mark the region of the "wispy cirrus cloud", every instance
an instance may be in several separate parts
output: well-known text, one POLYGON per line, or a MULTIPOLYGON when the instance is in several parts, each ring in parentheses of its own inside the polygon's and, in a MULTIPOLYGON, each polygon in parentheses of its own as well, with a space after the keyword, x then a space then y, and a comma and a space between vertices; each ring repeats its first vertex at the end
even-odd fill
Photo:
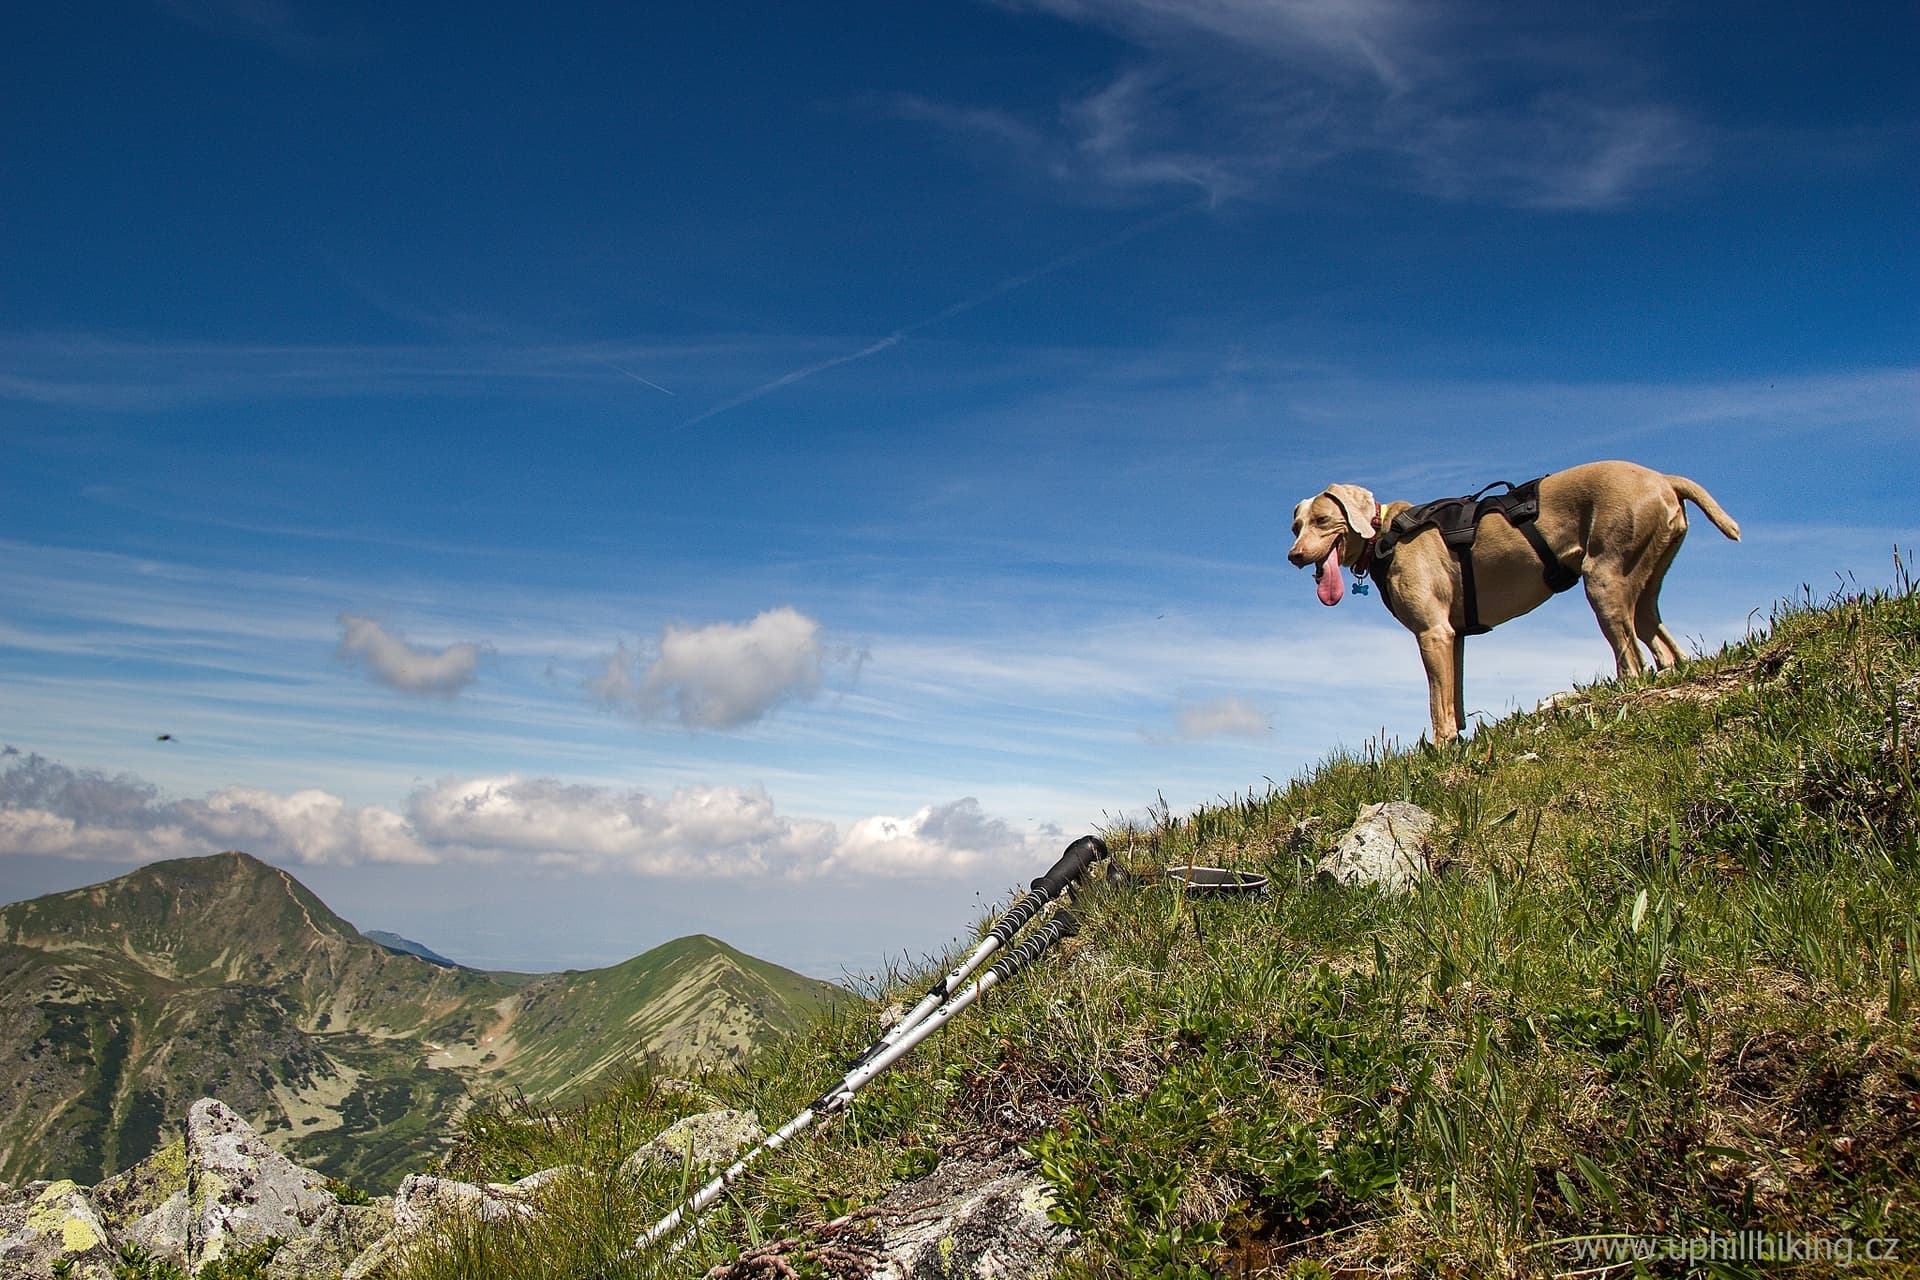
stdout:
POLYGON ((947 878, 1029 864, 1059 841, 1057 828, 1024 834, 985 812, 975 798, 922 807, 906 818, 878 816, 851 822, 844 832, 832 822, 783 814, 762 787, 709 784, 682 785, 667 793, 511 775, 448 779, 417 788, 400 809, 355 805, 316 787, 281 793, 246 785, 220 788, 199 799, 170 799, 138 776, 78 769, 8 747, 0 773, 0 853, 137 862, 239 849, 267 859, 309 864, 514 862, 652 877, 715 879, 773 875, 795 878, 878 875, 947 878))
POLYGON ((658 392, 666 389, 639 369, 694 387, 723 385, 738 378, 740 369, 821 350, 821 339, 721 338, 629 343, 564 341, 535 336, 477 337, 464 333, 436 341, 379 344, 226 342, 191 339, 146 339, 80 332, 0 333, 0 401, 113 413, 139 413, 205 403, 338 399, 385 395, 492 395, 507 387, 526 393, 626 397, 636 381, 658 392))
POLYGON ((452 697, 473 682, 482 650, 475 642, 456 642, 438 649, 411 644, 372 618, 343 613, 336 619, 343 630, 338 651, 343 658, 362 664, 375 681, 403 692, 440 697, 452 697))
POLYGON ((1343 161, 1394 184, 1447 199, 1546 209, 1603 209, 1619 206, 1699 162, 1706 133, 1682 111, 1643 92, 1633 64, 1588 34, 1576 40, 1551 29, 1551 17, 1523 14, 1496 20, 1464 5, 1403 0, 1200 0, 1009 0, 1008 7, 1112 32, 1135 46, 1136 56, 1097 88, 1069 95, 1048 118, 983 104, 904 96, 890 102, 892 114, 933 124, 1086 199, 1137 199, 1169 188, 1198 187, 1218 197, 1275 193, 1305 171, 1343 161))
POLYGON ((158 9, 176 20, 212 35, 264 47, 289 58, 308 61, 348 51, 351 46, 339 38, 318 34, 299 7, 284 0, 154 0, 158 9))
POLYGON ((1417 4, 1401 0, 1006 0, 1008 7, 1048 13, 1078 23, 1109 28, 1149 47, 1179 47, 1197 40, 1317 67, 1324 74, 1354 74, 1391 89, 1405 86, 1421 56, 1421 43, 1443 6, 1417 4))

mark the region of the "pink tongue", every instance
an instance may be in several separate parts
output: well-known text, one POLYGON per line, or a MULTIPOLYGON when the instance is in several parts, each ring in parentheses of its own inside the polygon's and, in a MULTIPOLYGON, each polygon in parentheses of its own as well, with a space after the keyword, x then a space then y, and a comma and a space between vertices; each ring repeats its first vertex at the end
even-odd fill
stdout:
POLYGON ((1343 598, 1345 590, 1343 576, 1340 569, 1339 548, 1336 542, 1316 572, 1318 597, 1322 604, 1330 607, 1338 604, 1343 598))

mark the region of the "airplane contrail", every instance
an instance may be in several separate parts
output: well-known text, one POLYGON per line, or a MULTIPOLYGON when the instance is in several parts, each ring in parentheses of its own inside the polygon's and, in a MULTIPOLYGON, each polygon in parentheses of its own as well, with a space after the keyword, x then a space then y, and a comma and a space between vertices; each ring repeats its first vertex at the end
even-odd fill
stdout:
POLYGON ((598 362, 615 371, 633 380, 670 396, 676 396, 676 393, 655 382, 602 357, 594 357, 598 362))
POLYGON ((1129 226, 1105 238, 1061 256, 1027 272, 1008 277, 933 314, 899 328, 861 348, 789 372, 720 403, 681 423, 676 431, 687 429, 832 368, 866 359, 900 344, 913 334, 966 313, 1050 275, 1111 250, 1179 218, 1212 206, 1210 199, 1167 210, 1129 226))

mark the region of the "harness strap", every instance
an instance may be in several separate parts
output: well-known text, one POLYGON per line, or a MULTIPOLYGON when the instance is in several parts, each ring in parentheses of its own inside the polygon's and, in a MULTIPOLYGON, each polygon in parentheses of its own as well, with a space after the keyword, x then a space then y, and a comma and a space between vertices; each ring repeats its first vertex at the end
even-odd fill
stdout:
POLYGON ((1460 565, 1463 591, 1463 635, 1470 636, 1488 633, 1493 628, 1480 622, 1471 547, 1471 543, 1453 548, 1460 565))
POLYGON ((1461 568, 1464 635, 1484 634, 1493 629, 1480 621, 1472 552, 1480 519, 1497 510, 1526 539, 1541 562, 1543 582, 1555 594, 1568 590, 1580 580, 1579 571, 1564 566, 1537 526, 1540 477, 1517 486, 1501 480, 1472 495, 1426 503, 1401 512, 1367 544, 1367 550, 1353 569, 1357 577, 1372 572, 1384 604, 1393 609, 1386 573, 1399 542, 1428 526, 1436 527, 1461 568), (1508 492, 1489 497, 1500 486, 1508 492))
POLYGON ((1527 539, 1542 562, 1544 583, 1555 595, 1568 590, 1580 581, 1580 573, 1565 566, 1551 548, 1535 522, 1530 520, 1515 526, 1527 539))

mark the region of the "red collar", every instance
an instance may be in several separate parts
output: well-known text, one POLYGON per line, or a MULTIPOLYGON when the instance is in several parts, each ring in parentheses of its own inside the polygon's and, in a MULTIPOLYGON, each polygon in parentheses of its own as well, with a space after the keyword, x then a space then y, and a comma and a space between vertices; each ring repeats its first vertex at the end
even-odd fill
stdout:
POLYGON ((1373 537, 1363 540, 1363 549, 1350 568, 1356 577, 1366 576, 1372 565, 1374 549, 1378 534, 1373 537))

